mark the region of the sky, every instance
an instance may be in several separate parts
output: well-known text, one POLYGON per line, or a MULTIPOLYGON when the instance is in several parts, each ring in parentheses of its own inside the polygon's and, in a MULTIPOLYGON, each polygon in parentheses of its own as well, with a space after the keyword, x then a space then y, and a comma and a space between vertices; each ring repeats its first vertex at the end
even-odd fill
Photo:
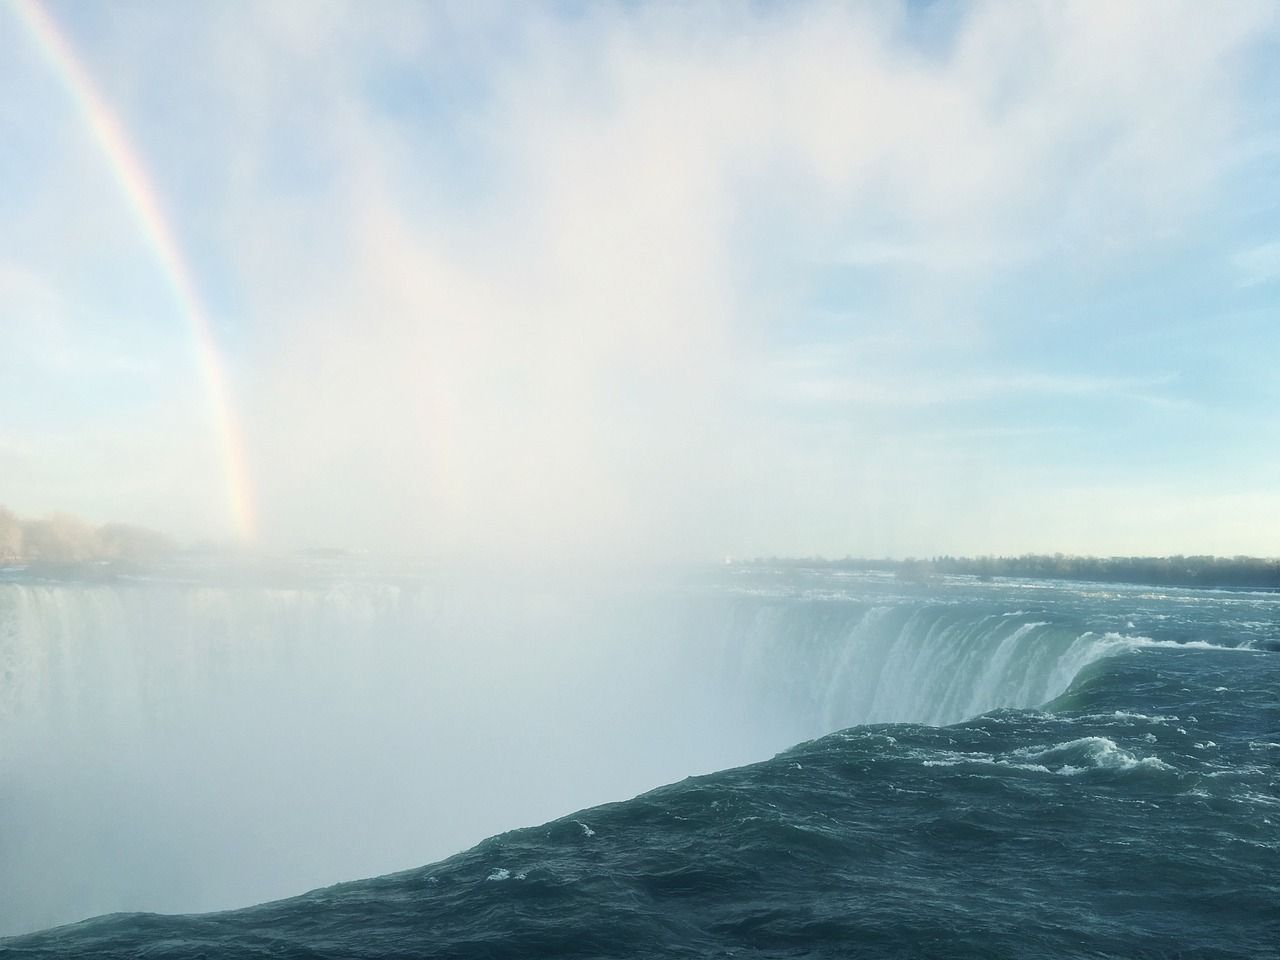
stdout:
POLYGON ((1029 552, 1280 554, 1280 7, 1272 3, 565 3, 521 4, 41 2, 136 164, 134 195, 85 111, 85 96, 32 26, 31 0, 0 0, 0 504, 29 517, 57 511, 160 528, 187 542, 246 540, 266 548, 338 546, 432 554, 696 559, 760 555, 895 556, 1029 552), (138 209, 140 183, 173 245, 167 261, 138 209), (190 299, 174 288, 175 263, 188 275, 190 299))

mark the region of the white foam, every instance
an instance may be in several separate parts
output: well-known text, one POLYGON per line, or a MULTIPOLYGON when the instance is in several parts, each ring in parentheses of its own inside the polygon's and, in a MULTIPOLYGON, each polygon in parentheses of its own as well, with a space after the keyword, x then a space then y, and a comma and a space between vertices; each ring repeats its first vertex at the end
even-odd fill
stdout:
POLYGON ((1097 723, 1111 720, 1132 721, 1139 721, 1157 724, 1181 721, 1177 715, 1149 715, 1137 712, 1121 710, 1116 710, 1109 713, 1084 715, 1073 719, 1073 722, 1088 722, 1097 723))
POLYGON ((1201 640, 1182 641, 1158 640, 1144 636, 1135 636, 1107 633, 1103 639, 1126 645, 1135 649, 1144 648, 1153 648, 1210 650, 1234 652, 1252 652, 1247 646, 1228 646, 1201 640))
POLYGON ((1176 769, 1157 757, 1139 757, 1121 747, 1108 737, 1086 737, 1046 747, 1038 748, 1033 747, 1014 750, 1011 754, 1037 763, 1048 768, 1055 774, 1073 776, 1093 770, 1127 771, 1139 769, 1169 771, 1176 769))
POLYGON ((1087 737, 1048 746, 1020 748, 999 756, 981 752, 936 751, 916 752, 917 756, 926 756, 921 765, 928 767, 952 767, 966 765, 990 766, 1064 776, 1074 776, 1097 770, 1120 771, 1138 770, 1157 771, 1172 771, 1177 769, 1157 757, 1139 757, 1105 737, 1087 737))

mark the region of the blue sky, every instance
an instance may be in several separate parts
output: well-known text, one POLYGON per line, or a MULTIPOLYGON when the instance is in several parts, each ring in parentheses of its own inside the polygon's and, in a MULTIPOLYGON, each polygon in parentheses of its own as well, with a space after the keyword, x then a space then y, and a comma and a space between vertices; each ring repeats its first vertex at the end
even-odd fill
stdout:
MULTIPOLYGON (((710 5, 47 4, 133 139, 210 307, 245 435, 264 544, 334 543, 443 552, 614 551, 633 556, 811 554, 1280 552, 1280 18, 1272 4, 710 5)), ((57 509, 160 526, 186 538, 224 538, 231 531, 206 401, 184 322, 116 182, 53 70, 6 6, 0 35, 0 502, 31 516, 57 509)))

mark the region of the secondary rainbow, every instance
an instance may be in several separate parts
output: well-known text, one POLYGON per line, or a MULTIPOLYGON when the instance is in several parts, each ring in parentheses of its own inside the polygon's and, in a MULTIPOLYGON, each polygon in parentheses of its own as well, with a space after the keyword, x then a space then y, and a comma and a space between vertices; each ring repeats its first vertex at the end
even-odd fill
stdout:
POLYGON ((212 329, 188 266, 139 155, 58 25, 36 0, 13 0, 14 9, 72 98, 121 189, 141 231, 161 267, 192 336, 195 358, 202 376, 225 479, 230 516, 237 536, 246 541, 253 537, 255 526, 252 497, 243 440, 227 385, 227 380, 212 329))

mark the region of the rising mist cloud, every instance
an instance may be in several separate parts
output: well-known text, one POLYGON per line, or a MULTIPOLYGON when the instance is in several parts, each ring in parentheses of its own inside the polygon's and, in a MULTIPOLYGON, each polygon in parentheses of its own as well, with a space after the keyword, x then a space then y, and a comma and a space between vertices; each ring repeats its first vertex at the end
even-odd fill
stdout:
MULTIPOLYGON (((127 11, 98 52, 157 169, 200 172, 196 187, 168 178, 185 236, 205 265, 249 443, 265 541, 525 555, 554 552, 703 557, 729 553, 893 553, 1058 548, 1025 540, 1022 529, 1070 489, 1100 491, 1100 516, 1142 484, 1104 411, 1132 400, 1104 388, 1067 407, 1061 391, 1028 389, 1026 384, 1138 384, 1145 417, 1185 418, 1180 359, 1096 362, 1048 354, 1030 334, 1053 329, 1044 317, 1022 312, 1045 281, 1110 289, 1124 272, 1185 250, 1236 169, 1252 106, 1240 72, 1276 24, 1268 6, 1239 4, 1209 16, 1197 5, 965 7, 961 11, 817 4, 777 8, 594 7, 573 16, 525 7, 500 13, 334 4, 323 9, 239 5, 214 11, 152 61, 133 56, 127 11), (198 117, 194 135, 151 126, 158 70, 185 62, 167 101, 198 117), (1065 432, 1097 436, 1102 456, 1088 473, 1047 439, 1065 432), (850 358, 825 370, 826 398, 806 393, 802 359, 817 350, 850 358), (982 444, 936 444, 939 432, 989 438, 982 444), (974 527, 964 514, 1006 518, 974 527)), ((189 453, 169 479, 216 505, 207 464, 189 453)), ((1177 467, 1162 479, 1172 493, 1205 482, 1177 467)))

